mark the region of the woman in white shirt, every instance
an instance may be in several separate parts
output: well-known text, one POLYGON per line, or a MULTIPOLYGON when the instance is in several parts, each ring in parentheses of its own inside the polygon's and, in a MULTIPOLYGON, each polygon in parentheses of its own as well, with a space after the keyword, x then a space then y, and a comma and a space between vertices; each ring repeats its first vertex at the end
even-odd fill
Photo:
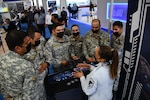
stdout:
POLYGON ((82 90, 84 91, 87 96, 88 94, 88 100, 112 100, 112 91, 114 80, 117 76, 118 60, 118 55, 116 50, 109 48, 111 47, 105 46, 101 46, 97 48, 96 47, 96 52, 95 56, 97 61, 100 62, 95 66, 97 67, 92 66, 88 64, 78 64, 77 67, 84 68, 82 67, 87 67, 91 69, 91 72, 85 77, 81 69, 81 71, 74 70, 76 71, 73 73, 74 77, 79 78, 80 78, 82 90))

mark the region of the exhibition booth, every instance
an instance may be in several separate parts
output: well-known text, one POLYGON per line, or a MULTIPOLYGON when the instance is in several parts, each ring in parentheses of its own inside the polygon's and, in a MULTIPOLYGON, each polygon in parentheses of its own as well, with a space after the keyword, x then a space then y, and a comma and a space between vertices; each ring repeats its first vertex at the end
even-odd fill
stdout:
MULTIPOLYGON (((78 15, 78 19, 70 19, 70 24, 69 29, 72 24, 79 24, 83 37, 87 31, 91 29, 90 23, 92 19, 97 18, 101 20, 101 28, 106 31, 110 34, 112 29, 112 23, 117 20, 122 21, 123 23, 123 29, 125 33, 125 39, 123 56, 119 84, 116 100, 149 100, 150 96, 150 63, 150 58, 148 54, 150 54, 148 45, 149 41, 149 34, 150 30, 149 25, 150 19, 149 21, 150 15, 150 0, 91 0, 95 5, 95 10, 92 17, 90 15, 89 6, 90 0, 76 0, 76 3, 72 0, 4 0, 0 4, 0 22, 5 18, 13 18, 14 9, 20 12, 25 9, 29 9, 29 6, 33 6, 44 7, 46 12, 54 4, 60 12, 62 7, 66 8, 69 4, 73 5, 75 3, 79 6, 78 15)), ((83 100, 86 98, 80 86, 79 81, 80 80, 67 76, 72 74, 72 70, 68 70, 63 73, 48 75, 50 76, 54 75, 56 79, 49 79, 46 85, 48 90, 47 89, 48 95, 54 95, 57 100, 62 100, 63 97, 66 100, 83 100), (55 94, 51 94, 51 89, 54 89, 55 94), (51 87, 48 86, 51 85, 51 87)))
MULTIPOLYGON (((92 19, 97 18, 98 18, 101 20, 101 24, 103 28, 109 29, 110 27, 110 23, 112 24, 113 21, 119 20, 123 22, 124 26, 124 32, 125 30, 126 24, 127 6, 127 0, 123 0, 125 1, 123 2, 120 0, 114 0, 113 9, 111 6, 111 1, 109 0, 102 0, 100 1, 96 0, 92 0, 92 1, 94 5, 95 6, 93 11, 91 13, 90 10, 90 6, 89 8, 90 2, 90 0, 78 0, 75 2, 72 0, 4 0, 2 4, 0 7, 4 9, 0 11, 0 15, 1 15, 3 19, 6 18, 8 18, 13 19, 13 18, 15 14, 14 10, 17 10, 15 11, 20 12, 24 10, 29 8, 31 6, 42 7, 44 8, 46 13, 48 13, 47 11, 49 10, 52 5, 57 7, 58 14, 59 13, 60 13, 62 9, 62 7, 64 7, 66 8, 66 12, 67 10, 68 12, 67 7, 70 3, 72 8, 74 3, 79 7, 78 10, 77 20, 81 21, 82 22, 90 24, 92 19), (6 5, 7 9, 6 8, 4 12, 3 10, 5 9, 1 6, 3 5, 6 5), (113 11, 111 16, 111 10, 113 11), (112 16, 112 18, 109 17, 112 16), (91 16, 92 13, 92 18, 91 16)), ((69 17, 69 14, 68 15, 69 17)))

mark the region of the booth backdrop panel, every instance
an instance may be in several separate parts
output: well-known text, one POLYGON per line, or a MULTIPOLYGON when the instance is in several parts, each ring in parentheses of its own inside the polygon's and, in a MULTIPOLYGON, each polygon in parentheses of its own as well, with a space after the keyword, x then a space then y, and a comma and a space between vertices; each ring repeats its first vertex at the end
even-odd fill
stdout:
POLYGON ((124 54, 122 67, 120 76, 119 85, 117 96, 117 100, 150 100, 150 47, 149 45, 150 41, 149 36, 150 38, 150 27, 149 29, 150 23, 150 0, 129 0, 128 5, 128 12, 127 19, 126 34, 125 41, 124 54))

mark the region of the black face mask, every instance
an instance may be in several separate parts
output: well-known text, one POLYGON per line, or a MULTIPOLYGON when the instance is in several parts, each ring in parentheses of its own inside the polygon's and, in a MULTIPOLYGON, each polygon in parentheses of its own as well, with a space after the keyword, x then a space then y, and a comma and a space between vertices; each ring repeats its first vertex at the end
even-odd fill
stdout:
POLYGON ((75 33, 73 33, 73 36, 78 36, 79 34, 79 32, 75 33))
POLYGON ((59 32, 58 34, 57 32, 57 37, 62 38, 64 34, 64 32, 59 32))
POLYGON ((31 44, 30 42, 26 48, 28 50, 24 53, 27 54, 31 49, 31 44))
POLYGON ((40 40, 34 42, 36 43, 32 46, 38 46, 40 44, 40 40))
POLYGON ((92 30, 93 33, 98 33, 99 30, 92 30))
POLYGON ((119 36, 119 33, 117 32, 112 33, 116 36, 119 36))

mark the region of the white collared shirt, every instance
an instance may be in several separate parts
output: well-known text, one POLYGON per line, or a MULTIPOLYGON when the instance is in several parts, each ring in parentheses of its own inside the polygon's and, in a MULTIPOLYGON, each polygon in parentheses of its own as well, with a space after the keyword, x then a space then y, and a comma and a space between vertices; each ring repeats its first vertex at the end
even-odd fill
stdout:
POLYGON ((110 74, 110 66, 108 64, 104 63, 100 63, 96 65, 98 66, 93 69, 92 67, 92 72, 91 70, 90 74, 87 75, 85 79, 85 76, 83 76, 80 78, 82 89, 85 93, 87 96, 88 94, 88 100, 112 100, 112 90, 114 81, 115 80, 111 79, 110 74))
POLYGON ((48 13, 45 18, 45 24, 50 25, 52 24, 51 19, 51 14, 48 13))

